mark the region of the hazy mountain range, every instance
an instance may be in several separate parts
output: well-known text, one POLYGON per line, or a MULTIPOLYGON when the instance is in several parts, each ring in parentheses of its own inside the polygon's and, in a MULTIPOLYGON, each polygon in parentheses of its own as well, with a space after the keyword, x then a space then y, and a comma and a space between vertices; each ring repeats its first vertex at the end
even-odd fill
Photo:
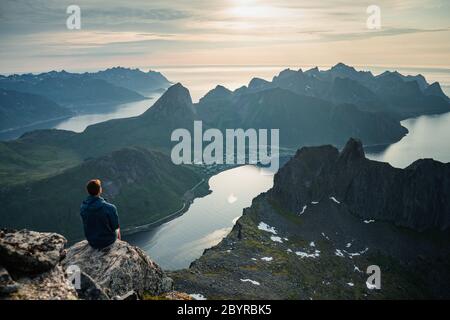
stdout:
POLYGON ((5 90, 18 92, 14 95, 10 94, 8 96, 0 95, 0 103, 3 113, 9 116, 2 118, 0 130, 22 126, 29 125, 35 122, 54 119, 64 114, 68 116, 74 113, 88 113, 99 107, 107 108, 113 105, 145 99, 145 96, 155 92, 161 92, 172 84, 161 74, 153 71, 143 72, 137 69, 130 69, 118 67, 93 73, 86 73, 80 74, 63 71, 59 72, 54 71, 38 74, 28 74, 4 76, 0 76, 0 88, 5 90), (19 93, 36 95, 32 99, 30 95, 19 96, 19 93), (59 115, 55 117, 55 110, 59 106, 59 115), (44 106, 44 99, 50 100, 44 106))
POLYGON ((125 88, 130 90, 135 91, 144 96, 155 92, 159 92, 163 91, 169 87, 171 83, 167 79, 166 77, 159 72, 151 70, 147 72, 144 72, 138 69, 132 69, 120 67, 115 67, 106 70, 88 74, 94 78, 103 80, 116 86, 125 88))
POLYGON ((332 102, 334 105, 347 104, 353 104, 363 111, 387 113, 397 119, 403 119, 419 115, 447 112, 449 108, 449 100, 437 82, 430 85, 422 75, 412 76, 404 76, 397 72, 391 72, 387 71, 377 76, 368 71, 358 71, 352 67, 339 63, 328 70, 320 71, 317 67, 303 72, 301 69, 297 71, 287 69, 281 72, 270 82, 262 79, 254 78, 249 84, 235 91, 234 95, 240 95, 262 91, 272 88, 279 88, 291 91, 300 95, 313 97, 332 102))
POLYGON ((43 96, 34 94, 2 89, 0 87, 0 131, 3 130, 15 128, 41 121, 47 121, 50 119, 56 119, 70 116, 74 114, 68 109, 63 107, 43 96))

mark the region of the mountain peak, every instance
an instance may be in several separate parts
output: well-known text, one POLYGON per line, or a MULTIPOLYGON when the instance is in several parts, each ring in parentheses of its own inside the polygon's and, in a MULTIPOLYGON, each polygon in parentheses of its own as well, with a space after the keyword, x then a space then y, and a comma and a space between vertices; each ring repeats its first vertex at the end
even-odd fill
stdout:
POLYGON ((433 88, 437 90, 442 91, 442 89, 439 83, 438 82, 434 82, 430 85, 428 86, 431 88, 433 88))
POLYGON ((167 89, 166 93, 162 96, 166 95, 170 95, 170 96, 188 100, 188 101, 192 103, 192 102, 189 90, 185 87, 179 82, 178 82, 167 89))
POLYGON ((442 98, 447 101, 450 101, 450 99, 443 91, 439 83, 438 82, 434 82, 425 89, 424 92, 426 95, 437 96, 441 97, 442 98))
POLYGON ((271 84, 269 82, 263 79, 255 77, 256 78, 251 79, 250 84, 249 82, 248 88, 253 89, 258 89, 267 85, 267 84, 271 84))
POLYGON ((304 72, 307 74, 319 74, 320 72, 317 66, 315 67, 310 69, 304 72))
POLYGON ((342 160, 346 161, 351 161, 355 160, 364 159, 365 157, 364 149, 363 148, 362 143, 359 139, 351 138, 350 138, 343 149, 339 157, 342 160))
POLYGON ((152 113, 157 112, 163 112, 173 116, 177 112, 185 112, 187 109, 189 113, 194 113, 194 110, 190 93, 188 89, 184 87, 181 83, 176 83, 167 89, 165 93, 158 99, 152 108, 148 109, 144 114, 152 113))
POLYGON ((217 85, 214 89, 210 90, 206 95, 201 98, 199 102, 205 102, 216 99, 220 99, 227 98, 231 96, 232 96, 232 91, 221 85, 217 85))
POLYGON ((393 71, 386 71, 381 74, 377 76, 377 78, 392 79, 398 80, 402 80, 403 81, 401 74, 396 71, 392 72, 393 71))
POLYGON ((345 64, 341 62, 338 63, 330 69, 333 70, 339 69, 348 70, 355 70, 354 68, 345 64))
POLYGON ((278 77, 282 77, 289 76, 293 74, 297 74, 297 72, 289 68, 283 70, 279 73, 278 77))
POLYGON ((215 90, 225 91, 227 92, 231 92, 231 91, 222 85, 217 85, 215 88, 215 90))

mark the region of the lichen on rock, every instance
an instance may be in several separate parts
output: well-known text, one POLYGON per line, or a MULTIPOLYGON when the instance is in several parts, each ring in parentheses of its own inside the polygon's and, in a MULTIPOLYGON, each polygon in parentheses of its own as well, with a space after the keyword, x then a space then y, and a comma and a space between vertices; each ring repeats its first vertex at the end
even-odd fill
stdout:
POLYGON ((106 248, 99 250, 90 247, 86 240, 77 243, 68 249, 66 257, 63 261, 63 264, 66 268, 71 265, 77 265, 81 271, 90 276, 105 292, 110 297, 122 296, 134 290, 140 297, 145 293, 153 295, 159 295, 172 290, 173 283, 171 279, 167 277, 160 267, 149 258, 142 250, 123 241, 118 240, 112 245, 106 248))
POLYGON ((99 300, 115 299, 128 300, 142 298, 144 294, 157 296, 167 294, 173 290, 173 281, 140 249, 120 240, 105 249, 99 250, 90 247, 87 241, 82 241, 65 250, 66 239, 59 234, 30 231, 0 230, 0 299, 53 300, 71 300, 76 299, 99 300), (74 265, 78 268, 69 268, 74 265), (79 284, 78 288, 73 284, 79 284))
POLYGON ((77 293, 73 287, 67 280, 66 274, 60 264, 61 259, 64 257, 64 246, 67 240, 59 234, 51 233, 43 233, 25 230, 20 231, 10 230, 0 230, 0 293, 1 299, 11 299, 44 300, 50 299, 57 300, 70 300, 78 298, 77 293))
POLYGON ((4 230, 0 231, 0 260, 7 269, 12 269, 15 273, 34 274, 38 274, 49 270, 56 266, 64 255, 64 247, 67 241, 63 236, 55 233, 42 233, 24 229, 16 232, 4 230))

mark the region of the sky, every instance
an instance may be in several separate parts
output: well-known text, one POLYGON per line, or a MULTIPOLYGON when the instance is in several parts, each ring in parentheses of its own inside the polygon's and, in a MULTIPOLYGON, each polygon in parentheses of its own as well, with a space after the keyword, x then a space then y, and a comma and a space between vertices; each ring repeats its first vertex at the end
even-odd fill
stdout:
POLYGON ((138 67, 147 66, 185 66, 220 65, 249 66, 308 65, 329 66, 341 62, 358 66, 423 67, 450 68, 450 0, 315 0, 145 0, 125 1, 109 0, 105 1, 53 0, 0 0, 0 74, 49 71, 54 70, 81 71, 96 70, 114 66, 138 67), (68 5, 78 5, 81 10, 81 30, 69 30, 65 22, 69 16, 66 12, 68 5), (370 15, 366 10, 371 5, 377 5, 380 9, 381 29, 368 29, 366 22, 370 15))

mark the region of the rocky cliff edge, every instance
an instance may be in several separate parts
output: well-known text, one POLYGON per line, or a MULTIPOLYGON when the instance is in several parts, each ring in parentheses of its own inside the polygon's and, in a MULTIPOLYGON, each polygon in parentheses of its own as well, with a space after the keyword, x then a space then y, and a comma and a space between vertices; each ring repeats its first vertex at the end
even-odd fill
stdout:
POLYGON ((102 250, 96 250, 90 247, 86 241, 79 242, 67 249, 65 248, 67 241, 63 236, 55 233, 44 233, 25 230, 0 230, 0 299, 49 299, 64 300, 87 299, 103 300, 112 299, 137 299, 146 296, 157 296, 164 295, 173 296, 172 290, 173 284, 172 280, 140 249, 122 241, 117 241, 111 246, 102 250))

